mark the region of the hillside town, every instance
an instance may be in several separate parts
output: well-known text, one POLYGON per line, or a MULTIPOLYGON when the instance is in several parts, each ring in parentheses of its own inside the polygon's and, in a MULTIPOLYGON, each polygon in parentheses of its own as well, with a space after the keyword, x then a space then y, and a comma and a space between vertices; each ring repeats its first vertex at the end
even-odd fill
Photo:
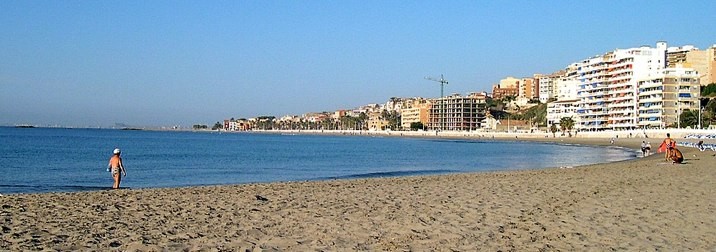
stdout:
POLYGON ((716 44, 706 49, 699 49, 692 45, 669 47, 666 42, 659 41, 654 47, 646 46, 615 50, 580 60, 549 74, 534 74, 530 77, 507 77, 495 83, 490 91, 473 92, 465 95, 452 94, 437 98, 412 97, 408 98, 393 97, 383 104, 368 104, 357 108, 279 117, 271 116, 262 116, 251 118, 231 118, 216 123, 211 129, 231 131, 268 130, 373 130, 492 131, 553 132, 557 130, 592 131, 677 128, 707 128, 716 126, 714 115, 716 111, 716 83, 716 48, 716 44))

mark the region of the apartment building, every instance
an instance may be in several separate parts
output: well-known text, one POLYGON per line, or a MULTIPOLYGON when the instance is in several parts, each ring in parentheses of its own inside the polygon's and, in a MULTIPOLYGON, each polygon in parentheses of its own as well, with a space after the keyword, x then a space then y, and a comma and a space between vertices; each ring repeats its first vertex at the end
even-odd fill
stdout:
MULTIPOLYGON (((535 76, 540 80, 536 81, 539 86, 537 89, 538 96, 537 97, 541 103, 546 103, 550 101, 551 98, 556 100, 559 96, 559 90, 556 86, 558 80, 567 78, 567 70, 561 70, 548 75, 543 75, 535 76)), ((576 69, 575 74, 569 78, 576 80, 576 69)))
POLYGON ((554 82, 555 78, 553 76, 549 75, 544 75, 539 77, 538 86, 539 84, 539 91, 538 98, 541 103, 546 103, 550 101, 550 99, 551 99, 555 98, 553 93, 554 87, 554 82))
POLYGON ((654 75, 666 67, 666 42, 658 42, 655 48, 645 46, 627 49, 619 49, 584 60, 578 64, 577 72, 579 81, 578 96, 580 100, 580 129, 585 130, 623 130, 637 128, 639 120, 638 113, 637 81, 654 75))
POLYGON ((578 113, 580 100, 576 99, 568 100, 557 101, 551 102, 547 104, 547 126, 557 125, 559 129, 560 121, 563 117, 571 117, 574 121, 575 130, 580 128, 576 127, 580 125, 580 118, 578 113))
POLYGON ((429 116, 429 110, 431 106, 431 102, 424 100, 421 102, 410 103, 410 106, 401 110, 401 128, 406 129, 404 130, 409 130, 412 123, 417 123, 417 122, 421 123, 427 127, 429 116))
POLYGON ((502 86, 498 84, 499 85, 493 85, 492 90, 492 98, 495 99, 502 99, 508 96, 512 96, 517 97, 519 93, 519 89, 516 87, 506 86, 502 86))
POLYGON ((666 54, 666 63, 667 61, 666 68, 675 68, 679 65, 683 65, 687 60, 687 53, 691 51, 698 51, 698 49, 692 45, 684 45, 686 46, 674 47, 668 47, 666 54))
POLYGON ((224 120, 224 130, 227 131, 246 131, 251 129, 251 123, 246 120, 224 120))
POLYGON ((428 125, 429 129, 434 130, 467 131, 479 129, 481 122, 485 119, 486 111, 486 94, 482 93, 472 93, 465 97, 455 94, 435 100, 429 110, 429 120, 428 125))
POLYGON ((681 65, 684 67, 692 68, 697 71, 699 76, 701 85, 707 85, 711 83, 716 83, 716 45, 713 46, 705 50, 693 50, 686 53, 686 61, 681 65))
POLYGON ((499 82, 499 86, 505 88, 519 88, 521 80, 513 77, 507 77, 505 78, 500 80, 499 82))
POLYGON ((681 113, 686 110, 699 110, 700 86, 698 72, 690 68, 666 68, 659 75, 647 77, 638 82, 639 90, 639 126, 643 128, 662 128, 675 125, 678 126, 679 117, 681 113))
POLYGON ((368 130, 386 130, 387 127, 389 123, 387 120, 383 119, 380 112, 372 112, 368 114, 368 130))
POLYGON ((533 84, 534 82, 532 78, 522 78, 518 83, 518 97, 526 99, 533 99, 534 97, 534 86, 533 84))
POLYGON ((557 78, 553 80, 554 86, 553 88, 556 94, 554 98, 558 101, 572 100, 576 100, 578 97, 578 90, 580 82, 575 78, 560 77, 562 78, 557 78))

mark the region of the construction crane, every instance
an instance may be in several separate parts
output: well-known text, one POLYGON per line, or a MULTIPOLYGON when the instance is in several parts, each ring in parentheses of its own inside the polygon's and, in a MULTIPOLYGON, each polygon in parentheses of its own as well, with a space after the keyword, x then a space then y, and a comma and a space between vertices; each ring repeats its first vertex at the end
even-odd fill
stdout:
POLYGON ((442 99, 444 96, 444 85, 448 84, 448 81, 444 79, 444 78, 443 74, 441 74, 439 79, 438 79, 431 77, 425 77, 426 80, 434 81, 440 83, 441 90, 440 99, 441 97, 439 104, 440 123, 438 128, 442 130, 445 128, 444 107, 442 99))
POLYGON ((431 77, 425 77, 426 80, 429 80, 434 81, 440 83, 441 89, 441 94, 440 98, 443 98, 444 92, 444 85, 448 84, 448 81, 444 79, 444 77, 442 73, 440 76, 440 79, 438 79, 431 77))

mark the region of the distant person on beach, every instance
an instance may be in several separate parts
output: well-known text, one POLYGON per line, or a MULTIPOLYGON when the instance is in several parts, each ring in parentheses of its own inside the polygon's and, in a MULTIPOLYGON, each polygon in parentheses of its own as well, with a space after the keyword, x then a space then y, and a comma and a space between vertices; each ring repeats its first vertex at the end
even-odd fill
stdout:
POLYGON ((651 147, 650 142, 647 142, 646 145, 646 156, 649 156, 650 154, 651 147))
POLYGON ((650 146, 646 141, 642 141, 641 148, 642 153, 643 157, 645 157, 647 156, 649 152, 651 147, 650 146))
POLYGON ((119 175, 122 175, 126 177, 126 171, 123 165, 123 164, 122 160, 120 156, 121 154, 121 150, 117 148, 113 150, 113 156, 109 159, 108 169, 110 169, 112 176, 114 180, 113 189, 118 189, 120 186, 121 180, 121 176, 119 175))
POLYGON ((673 162, 671 163, 676 164, 680 164, 682 163, 684 159, 682 154, 678 149, 674 148, 671 151, 672 154, 671 158, 673 162))
POLYGON ((671 138, 670 137, 670 133, 667 133, 667 136, 663 141, 659 149, 660 150, 665 150, 665 160, 670 160, 672 156, 671 151, 671 150, 675 148, 676 144, 676 142, 671 138))

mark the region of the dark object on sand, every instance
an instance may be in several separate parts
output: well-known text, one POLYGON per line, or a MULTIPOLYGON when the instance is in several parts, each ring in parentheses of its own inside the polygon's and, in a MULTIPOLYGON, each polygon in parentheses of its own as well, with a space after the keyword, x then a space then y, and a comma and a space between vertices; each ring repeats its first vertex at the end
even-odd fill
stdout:
POLYGON ((264 201, 268 201, 268 199, 260 195, 257 195, 255 196, 257 200, 264 201))

